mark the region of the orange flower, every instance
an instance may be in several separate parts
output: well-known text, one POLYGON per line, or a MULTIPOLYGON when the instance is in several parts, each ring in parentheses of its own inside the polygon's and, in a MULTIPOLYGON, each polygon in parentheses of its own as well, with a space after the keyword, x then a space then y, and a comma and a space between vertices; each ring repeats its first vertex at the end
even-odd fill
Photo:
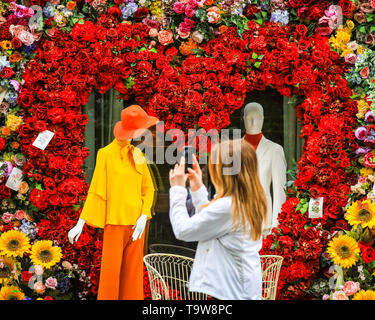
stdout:
POLYGON ((2 134, 6 136, 8 136, 10 133, 10 129, 7 127, 3 127, 2 130, 2 134))
POLYGON ((3 50, 10 50, 12 47, 12 45, 10 41, 5 40, 1 42, 1 46, 3 50))
POLYGON ((191 54, 192 54, 192 50, 197 48, 198 47, 196 43, 192 40, 194 39, 189 38, 189 40, 185 42, 182 42, 182 43, 179 48, 180 53, 183 55, 187 56, 191 54))
POLYGON ((9 62, 14 63, 21 61, 23 58, 22 54, 17 51, 15 51, 9 58, 9 62))
POLYGON ((19 143, 15 141, 11 143, 12 148, 14 149, 18 149, 19 147, 19 143))
POLYGON ((208 6, 212 5, 214 1, 212 0, 206 0, 204 4, 208 6))
POLYGON ((29 185, 26 183, 28 182, 22 181, 19 186, 18 190, 20 194, 25 194, 29 189, 29 185))
POLYGON ((227 30, 229 28, 225 25, 221 25, 220 27, 219 25, 219 30, 220 34, 224 34, 227 30))
POLYGON ((208 7, 207 12, 208 22, 214 24, 218 23, 221 19, 220 10, 218 7, 214 6, 209 8, 208 7))
POLYGON ((76 5, 76 2, 74 1, 69 1, 67 4, 67 6, 68 10, 72 10, 71 11, 75 9, 76 5))

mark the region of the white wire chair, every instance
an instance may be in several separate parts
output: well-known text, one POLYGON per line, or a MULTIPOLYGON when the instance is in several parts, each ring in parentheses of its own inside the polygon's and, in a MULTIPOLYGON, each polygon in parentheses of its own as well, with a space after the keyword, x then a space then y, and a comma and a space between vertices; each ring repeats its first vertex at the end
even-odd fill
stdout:
POLYGON ((282 256, 272 255, 261 255, 262 279, 262 300, 275 300, 277 291, 277 285, 282 264, 283 258, 282 256))
POLYGON ((154 253, 145 255, 143 259, 149 278, 152 300, 207 300, 207 295, 202 293, 194 292, 190 292, 188 287, 191 270, 194 260, 191 258, 172 254, 154 253))
POLYGON ((194 258, 196 250, 189 248, 170 244, 166 244, 157 243, 149 245, 149 252, 150 254, 154 253, 158 253, 171 254, 182 256, 192 258, 194 258))

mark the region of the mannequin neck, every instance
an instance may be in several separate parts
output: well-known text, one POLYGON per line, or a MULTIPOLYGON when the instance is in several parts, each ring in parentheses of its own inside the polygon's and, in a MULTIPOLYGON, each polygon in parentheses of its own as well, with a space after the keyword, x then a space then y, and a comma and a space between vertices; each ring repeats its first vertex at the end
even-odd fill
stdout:
POLYGON ((122 147, 130 144, 131 140, 119 140, 117 137, 116 139, 117 143, 121 146, 122 146, 122 147))
POLYGON ((250 134, 246 133, 244 139, 253 146, 255 150, 256 150, 263 135, 261 131, 260 133, 256 134, 250 134))

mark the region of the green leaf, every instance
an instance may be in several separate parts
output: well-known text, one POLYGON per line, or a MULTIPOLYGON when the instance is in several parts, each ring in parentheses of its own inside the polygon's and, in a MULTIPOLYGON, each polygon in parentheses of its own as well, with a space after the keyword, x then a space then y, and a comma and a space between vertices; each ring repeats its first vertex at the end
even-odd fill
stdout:
POLYGON ((263 23, 263 19, 260 18, 260 19, 255 20, 256 23, 260 25, 264 24, 263 23))
POLYGON ((134 82, 132 77, 131 76, 129 77, 125 80, 125 87, 128 89, 132 88, 132 86, 133 86, 135 82, 134 82))
POLYGON ((252 59, 257 59, 258 57, 258 56, 254 51, 252 54, 252 59))
POLYGON ((36 189, 42 191, 43 190, 41 184, 37 183, 36 182, 35 187, 36 189))
POLYGON ((359 29, 359 32, 366 34, 367 33, 366 30, 365 26, 361 26, 359 29))
POLYGON ((262 62, 258 61, 254 63, 254 66, 257 68, 259 68, 261 64, 261 63, 262 62))

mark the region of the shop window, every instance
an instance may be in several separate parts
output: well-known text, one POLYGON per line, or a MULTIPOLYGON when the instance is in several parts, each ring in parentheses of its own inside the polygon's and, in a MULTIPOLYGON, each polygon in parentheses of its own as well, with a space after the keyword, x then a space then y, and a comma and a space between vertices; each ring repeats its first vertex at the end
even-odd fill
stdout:
MULTIPOLYGON (((288 170, 293 169, 295 161, 299 158, 302 152, 302 140, 298 137, 300 130, 300 126, 296 118, 294 107, 288 103, 288 99, 281 96, 276 90, 268 89, 263 92, 255 92, 249 93, 245 101, 245 105, 250 102, 258 102, 263 106, 264 112, 264 122, 262 131, 265 137, 283 146, 288 170)), ((86 181, 90 182, 95 166, 96 154, 98 149, 110 143, 113 139, 113 128, 116 122, 121 120, 121 109, 133 103, 116 99, 117 92, 112 89, 107 94, 92 93, 88 103, 83 110, 89 118, 85 133, 86 138, 85 144, 90 150, 90 154, 86 161, 86 181)), ((151 221, 148 234, 149 244, 155 243, 174 244, 194 248, 196 243, 186 243, 175 239, 169 220, 169 202, 168 193, 169 185, 168 176, 171 165, 167 164, 150 165, 159 190, 155 204, 155 215, 151 221)), ((241 129, 242 137, 245 133, 245 129, 243 121, 243 107, 232 114, 231 119, 231 125, 227 128, 236 129, 241 129)), ((207 171, 206 166, 202 170, 207 171)))

